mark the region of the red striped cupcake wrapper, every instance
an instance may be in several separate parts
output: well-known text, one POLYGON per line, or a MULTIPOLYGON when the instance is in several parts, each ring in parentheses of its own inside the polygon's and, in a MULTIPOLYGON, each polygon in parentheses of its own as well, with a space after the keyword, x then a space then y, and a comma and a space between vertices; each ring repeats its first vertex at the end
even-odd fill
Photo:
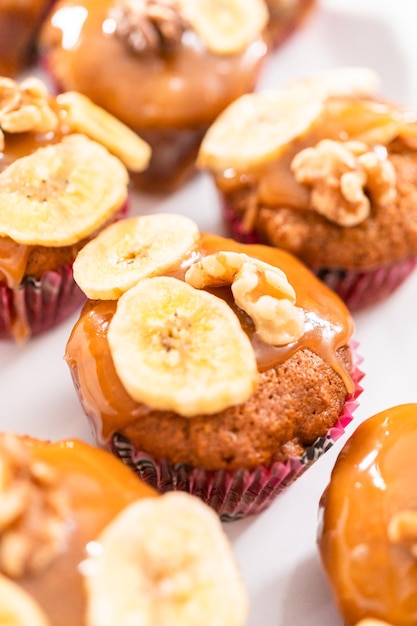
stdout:
POLYGON ((218 470, 206 470, 202 468, 194 468, 184 464, 174 464, 162 459, 156 459, 143 451, 136 450, 133 444, 126 438, 116 432, 109 444, 110 451, 122 460, 127 466, 131 467, 140 478, 160 493, 177 490, 185 491, 200 498, 217 512, 223 521, 231 521, 261 512, 269 506, 278 494, 287 487, 321 456, 344 434, 346 426, 352 421, 354 411, 358 405, 358 397, 362 391, 360 383, 364 375, 359 366, 362 360, 356 353, 357 344, 353 341, 351 346, 355 361, 353 377, 355 387, 353 393, 349 395, 337 422, 324 436, 319 438, 307 448, 302 456, 291 458, 285 462, 276 462, 269 468, 261 466, 253 470, 240 469, 232 471, 224 469, 218 470))

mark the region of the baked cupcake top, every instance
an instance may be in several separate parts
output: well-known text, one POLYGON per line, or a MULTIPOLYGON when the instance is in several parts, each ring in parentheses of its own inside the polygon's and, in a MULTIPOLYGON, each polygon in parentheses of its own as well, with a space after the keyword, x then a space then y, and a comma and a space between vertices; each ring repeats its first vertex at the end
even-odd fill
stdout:
MULTIPOLYGON (((93 419, 102 441, 155 412, 155 421, 165 418, 174 425, 176 416, 195 425, 206 417, 209 423, 251 399, 262 384, 265 392, 264 373, 304 351, 315 354, 339 379, 340 397, 332 399, 336 412, 333 424, 347 395, 353 391, 350 358, 339 351, 347 348, 353 331, 353 322, 344 304, 291 255, 262 246, 242 246, 228 239, 199 232, 193 221, 179 215, 160 214, 126 219, 109 227, 80 252, 74 264, 74 278, 90 299, 83 311, 67 345, 66 360, 75 377, 81 377, 84 406, 93 419)), ((259 456, 248 454, 245 463, 259 463, 259 456)), ((267 463, 277 452, 277 445, 272 445, 267 463)), ((242 462, 235 454, 234 463, 242 462)))
POLYGON ((133 128, 199 127, 208 125, 224 107, 241 94, 252 89, 259 70, 259 65, 266 53, 266 45, 261 35, 268 16, 264 0, 224 0, 214 3, 207 0, 81 0, 75 2, 64 0, 58 2, 45 25, 41 39, 41 47, 53 76, 66 89, 75 89, 85 94, 133 128))
POLYGON ((199 165, 213 174, 217 185, 240 215, 244 229, 249 233, 254 227, 264 240, 295 253, 310 266, 317 266, 367 269, 412 256, 417 253, 416 202, 416 164, 417 114, 398 105, 383 101, 376 96, 379 80, 373 71, 366 68, 341 68, 298 81, 281 90, 271 90, 243 96, 230 106, 214 123, 204 138, 198 160, 199 165))
POLYGON ((243 626, 247 610, 246 595, 229 546, 216 515, 198 500, 186 494, 171 494, 160 497, 111 455, 79 441, 71 440, 49 443, 2 432, 0 436, 0 459, 2 470, 0 513, 0 594, 2 615, 9 615, 12 624, 42 626, 108 626, 134 619, 146 624, 167 622, 179 626, 187 623, 187 614, 199 615, 199 623, 243 626))
POLYGON ((28 78, 20 83, 5 77, 0 77, 0 275, 9 287, 17 287, 27 270, 36 277, 44 268, 27 267, 35 251, 40 249, 68 249, 86 240, 101 226, 112 219, 126 202, 128 186, 127 166, 139 170, 146 168, 150 153, 148 145, 120 122, 76 92, 65 92, 56 97, 51 96, 42 82, 35 78, 28 78))
POLYGON ((321 500, 318 545, 324 567, 345 623, 352 626, 363 619, 363 626, 378 619, 391 624, 414 624, 417 619, 417 505, 417 491, 415 479, 417 465, 415 452, 417 440, 417 405, 412 403, 392 407, 366 420, 357 428, 340 453, 332 472, 330 482, 321 500))

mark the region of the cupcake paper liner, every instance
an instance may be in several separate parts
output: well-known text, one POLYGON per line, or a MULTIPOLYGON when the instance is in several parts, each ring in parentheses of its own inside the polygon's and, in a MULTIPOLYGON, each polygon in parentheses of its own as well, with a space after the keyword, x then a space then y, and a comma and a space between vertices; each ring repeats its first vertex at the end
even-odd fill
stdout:
POLYGON ((129 440, 118 433, 113 436, 109 444, 109 449, 127 465, 132 468, 139 477, 154 488, 160 493, 176 490, 185 491, 200 498, 217 512, 223 521, 233 521, 262 511, 268 507, 279 493, 285 489, 322 455, 344 434, 346 426, 352 421, 354 411, 358 405, 357 399, 362 391, 360 383, 364 375, 359 366, 362 360, 356 353, 357 344, 353 342, 351 346, 354 357, 354 366, 353 379, 355 387, 353 393, 348 396, 343 409, 336 424, 324 435, 307 448, 302 456, 291 458, 285 462, 276 462, 269 468, 261 466, 253 470, 240 469, 236 470, 206 470, 202 468, 194 468, 184 464, 174 464, 162 459, 156 459, 145 452, 137 450, 129 440))
POLYGON ((65 265, 53 271, 45 272, 39 280, 28 275, 17 288, 11 289, 4 283, 0 283, 0 339, 12 339, 19 343, 46 331, 60 323, 79 308, 87 298, 73 280, 72 267, 65 265))
MULTIPOLYGON (((338 269, 322 267, 313 267, 309 268, 317 277, 340 297, 351 311, 358 311, 381 301, 393 293, 406 279, 417 266, 417 255, 384 267, 379 267, 372 270, 338 269)), ((257 243, 267 243, 260 239, 255 231, 246 232, 239 217, 234 211, 229 204, 223 201, 223 212, 226 224, 231 236, 239 242, 252 244, 257 243)))
POLYGON ((383 267, 370 271, 341 270, 328 268, 311 268, 318 278, 340 296, 351 311, 356 311, 375 304, 389 296, 402 284, 415 268, 417 264, 417 256, 393 264, 387 267, 383 267))

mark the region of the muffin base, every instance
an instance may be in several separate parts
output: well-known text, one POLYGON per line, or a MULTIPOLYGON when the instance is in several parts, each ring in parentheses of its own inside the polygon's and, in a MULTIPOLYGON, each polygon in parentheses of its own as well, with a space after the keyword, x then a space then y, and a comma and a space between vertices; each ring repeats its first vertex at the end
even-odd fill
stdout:
MULTIPOLYGON (((350 311, 354 312, 364 309, 385 299, 397 290, 417 266, 417 255, 400 261, 387 266, 375 268, 371 270, 361 270, 338 268, 332 268, 317 266, 310 266, 309 269, 324 283, 336 293, 345 303, 350 311)), ((251 244, 271 244, 262 240, 255 231, 246 231, 235 211, 226 201, 222 199, 222 206, 225 225, 232 237, 240 243, 251 244)))
POLYGON ((20 285, 14 289, 9 288, 5 283, 0 283, 0 339, 12 340, 19 344, 23 343, 32 337, 40 334, 57 325, 82 306, 86 297, 74 281, 72 267, 66 265, 55 270, 45 272, 39 280, 31 276, 26 276, 20 285))
POLYGON ((252 470, 241 469, 233 470, 207 470, 203 468, 194 468, 184 464, 173 464, 163 459, 157 459, 143 451, 137 450, 131 441, 118 433, 113 436, 108 445, 109 450, 127 465, 145 482, 161 493, 178 490, 187 492, 198 497, 215 510, 223 521, 233 521, 265 510, 280 492, 284 490, 322 455, 344 434, 346 426, 353 420, 353 413, 358 404, 357 399, 362 390, 360 383, 364 375, 359 367, 361 360, 356 353, 356 342, 351 346, 355 362, 353 374, 355 389, 347 398, 343 409, 336 424, 322 437, 318 438, 312 445, 307 448, 302 456, 289 458, 286 462, 275 462, 270 468, 261 466, 252 470))
POLYGON ((200 128, 170 128, 158 130, 141 128, 134 131, 151 146, 152 152, 148 167, 142 172, 130 172, 130 176, 133 186, 139 190, 152 194, 168 194, 178 189, 196 174, 195 162, 200 145, 207 128, 203 127, 200 128))

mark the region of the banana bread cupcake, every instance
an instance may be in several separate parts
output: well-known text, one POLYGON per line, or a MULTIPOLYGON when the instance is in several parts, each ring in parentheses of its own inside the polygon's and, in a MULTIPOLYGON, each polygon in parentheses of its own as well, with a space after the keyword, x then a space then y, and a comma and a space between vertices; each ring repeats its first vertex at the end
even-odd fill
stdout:
POLYGON ((56 98, 49 95, 43 83, 32 77, 20 83, 5 77, 0 78, 0 339, 13 339, 20 343, 54 326, 79 307, 86 298, 72 280, 72 263, 78 250, 103 227, 123 215, 127 208, 128 168, 143 169, 149 160, 149 146, 128 128, 80 94, 73 92, 64 93, 56 98))
POLYGON ((73 276, 88 298, 68 341, 65 357, 82 406, 91 423, 97 443, 110 449, 158 491, 183 490, 199 496, 226 520, 261 511, 282 490, 333 444, 352 418, 362 374, 358 368, 352 339, 353 321, 345 305, 292 255, 264 246, 246 246, 224 238, 199 232, 193 221, 179 215, 161 214, 125 219, 105 229, 77 255, 73 276))
POLYGON ((344 622, 347 626, 380 624, 400 626, 412 626, 417 623, 417 488, 415 478, 417 470, 416 446, 417 442, 417 404, 411 403, 391 407, 362 422, 347 442, 337 458, 328 486, 320 502, 320 524, 318 534, 318 546, 323 566, 344 622))
POLYGON ((236 98, 254 88, 267 50, 263 34, 268 15, 264 0, 222 0, 216 3, 204 0, 71 0, 61 0, 55 6, 44 26, 40 42, 41 54, 48 72, 58 89, 75 90, 83 93, 141 135, 152 146, 152 158, 147 171, 132 178, 140 188, 160 193, 173 190, 194 172, 195 157, 203 134, 221 111, 236 98))
POLYGON ((36 50, 36 39, 44 17, 51 10, 54 0, 2 0, 0 7, 0 75, 13 77, 28 66, 35 56, 36 50))
POLYGON ((198 161, 201 168, 210 172, 221 196, 227 221, 234 236, 240 240, 258 241, 287 250, 296 255, 344 299, 352 311, 379 301, 393 292, 411 272, 417 261, 417 113, 379 99, 375 94, 379 83, 378 76, 368 68, 340 68, 296 82, 281 90, 261 92, 244 96, 231 105, 210 128, 202 144, 198 161))
POLYGON ((65 440, 52 443, 6 433, 0 433, 0 460, 2 471, 0 510, 0 604, 1 622, 18 626, 110 626, 131 623, 146 625, 167 623, 177 626, 197 623, 209 626, 244 626, 247 610, 247 597, 228 542, 216 515, 197 499, 187 494, 169 494, 161 497, 110 454, 77 440, 65 440))

